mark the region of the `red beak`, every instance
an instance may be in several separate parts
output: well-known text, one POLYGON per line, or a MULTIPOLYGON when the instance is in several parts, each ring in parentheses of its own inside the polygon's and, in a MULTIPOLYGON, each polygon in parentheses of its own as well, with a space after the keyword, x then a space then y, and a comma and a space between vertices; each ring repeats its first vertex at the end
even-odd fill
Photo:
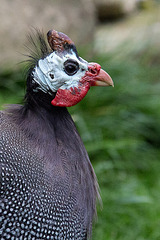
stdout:
POLYGON ((93 80, 91 84, 93 86, 110 86, 114 87, 114 84, 112 79, 108 73, 103 70, 99 64, 95 63, 89 63, 88 68, 88 75, 90 75, 91 76, 93 80))

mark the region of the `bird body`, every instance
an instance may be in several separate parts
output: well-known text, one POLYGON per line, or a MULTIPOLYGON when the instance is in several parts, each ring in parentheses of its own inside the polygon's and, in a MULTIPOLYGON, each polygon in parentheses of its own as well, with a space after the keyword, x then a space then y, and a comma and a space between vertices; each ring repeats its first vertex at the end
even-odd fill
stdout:
MULTIPOLYGON (((11 105, 9 109, 0 113, 0 217, 0 233, 1 239, 24 240, 34 239, 81 240, 87 240, 91 235, 92 223, 96 210, 96 200, 99 195, 96 177, 87 153, 73 121, 66 107, 74 105, 83 98, 93 83, 86 82, 87 77, 95 78, 96 73, 99 77, 99 65, 90 65, 93 72, 89 71, 88 63, 77 56, 73 43, 66 35, 57 32, 53 30, 48 33, 48 41, 53 51, 46 56, 43 50, 43 57, 37 61, 36 65, 30 69, 27 80, 27 86, 26 101, 24 106, 18 105, 11 105)), ((108 86, 112 83, 110 78, 108 78, 108 86)), ((41 46, 45 43, 41 40, 41 46)))
POLYGON ((2 226, 2 232, 9 228, 9 232, 2 233, 4 240, 10 233, 10 237, 16 237, 20 239, 44 239, 56 239, 56 232, 59 237, 58 239, 85 239, 86 232, 87 228, 90 229, 90 224, 95 206, 96 188, 88 183, 95 181, 93 170, 89 161, 87 154, 73 122, 67 110, 61 109, 59 113, 49 118, 43 119, 34 112, 29 112, 30 121, 23 122, 23 120, 13 121, 13 116, 2 113, 0 118, 1 125, 0 129, 1 133, 0 143, 1 175, 2 173, 1 199, 3 218, 1 222, 2 226), (86 190, 88 193, 88 200, 85 194, 86 190), (18 229, 23 229, 19 232, 18 233, 18 229), (39 227, 40 231, 37 231, 39 227))

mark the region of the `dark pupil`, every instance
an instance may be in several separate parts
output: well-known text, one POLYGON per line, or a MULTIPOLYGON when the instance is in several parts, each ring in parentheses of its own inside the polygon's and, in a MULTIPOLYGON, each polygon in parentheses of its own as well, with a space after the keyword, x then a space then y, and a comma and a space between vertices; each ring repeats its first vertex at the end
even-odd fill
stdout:
POLYGON ((76 69, 76 67, 75 66, 70 64, 71 65, 66 66, 66 71, 69 73, 73 73, 76 69))
POLYGON ((72 75, 73 75, 78 71, 79 67, 79 65, 76 61, 72 60, 67 60, 64 64, 64 69, 67 74, 71 76, 72 75))

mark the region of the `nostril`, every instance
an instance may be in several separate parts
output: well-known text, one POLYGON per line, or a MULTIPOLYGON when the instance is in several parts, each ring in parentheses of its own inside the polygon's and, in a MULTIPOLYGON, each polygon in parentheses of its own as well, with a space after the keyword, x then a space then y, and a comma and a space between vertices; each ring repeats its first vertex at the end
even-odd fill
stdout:
POLYGON ((102 67, 98 64, 94 63, 93 65, 93 63, 88 66, 88 71, 93 75, 98 75, 101 68, 102 67))
POLYGON ((98 74, 97 68, 94 66, 90 66, 89 65, 88 70, 91 74, 96 75, 98 74))
POLYGON ((97 70, 95 69, 89 69, 90 72, 95 75, 96 73, 97 75, 97 70))

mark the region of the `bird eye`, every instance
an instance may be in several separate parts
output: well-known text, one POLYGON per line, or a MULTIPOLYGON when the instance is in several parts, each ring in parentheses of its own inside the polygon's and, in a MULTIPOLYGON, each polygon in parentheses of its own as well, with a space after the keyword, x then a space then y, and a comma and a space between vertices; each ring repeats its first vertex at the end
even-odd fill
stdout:
POLYGON ((64 71, 70 76, 74 75, 79 69, 79 65, 76 61, 69 59, 70 60, 66 60, 64 63, 64 71))

